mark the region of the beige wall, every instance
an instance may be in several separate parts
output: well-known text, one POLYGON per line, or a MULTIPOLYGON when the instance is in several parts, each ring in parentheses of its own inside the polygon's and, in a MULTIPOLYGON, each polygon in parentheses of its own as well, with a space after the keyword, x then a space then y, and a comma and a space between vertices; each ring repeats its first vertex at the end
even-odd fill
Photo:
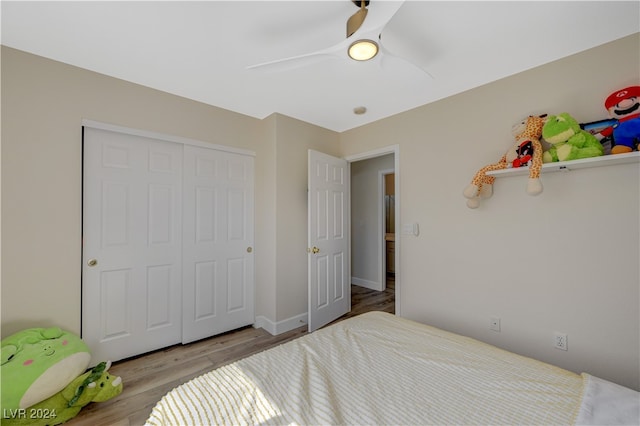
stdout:
POLYGON ((262 121, 2 47, 2 334, 33 326, 57 325, 78 333, 80 317, 81 122, 83 118, 253 150, 256 155, 256 313, 276 322, 306 313, 306 150, 310 148, 347 156, 399 144, 401 223, 419 222, 420 236, 399 236, 401 259, 398 281, 403 315, 468 335, 578 371, 584 371, 639 389, 640 382, 639 361, 639 180, 637 164, 543 175, 544 193, 537 197, 526 196, 524 178, 504 178, 497 181, 494 197, 477 210, 468 210, 461 192, 479 167, 497 160, 511 143, 510 125, 528 113, 569 111, 583 122, 606 117, 602 102, 611 91, 639 81, 639 39, 637 35, 339 135, 277 114, 262 121), (551 335, 555 329, 569 334, 569 352, 551 349, 551 335), (488 317, 502 317, 502 333, 488 331, 488 317))
POLYGON ((332 131, 305 123, 282 115, 277 115, 277 130, 278 138, 276 152, 277 183, 276 196, 277 212, 276 216, 277 236, 276 248, 277 254, 277 321, 282 321, 307 312, 308 301, 307 266, 307 212, 308 150, 312 149, 336 156, 339 155, 339 135, 332 131))
POLYGON ((83 118, 226 145, 255 150, 261 137, 261 125, 258 120, 223 110, 11 49, 2 46, 2 190, 2 335, 24 328, 47 325, 57 325, 75 332, 80 331, 81 188, 81 124, 83 118))
POLYGON ((525 194, 526 176, 497 179, 493 197, 476 210, 467 209, 462 192, 478 168, 497 161, 513 142, 509 127, 527 114, 569 112, 582 123, 607 118, 603 100, 616 89, 640 84, 640 42, 638 34, 342 134, 342 155, 347 156, 393 144, 400 145, 400 171, 401 223, 420 223, 419 237, 399 235, 401 260, 398 273, 402 315, 483 340, 516 352, 544 360, 578 372, 584 371, 638 389, 640 385, 639 164, 614 166, 542 175, 544 192, 536 198, 525 194), (568 352, 552 348, 553 331, 568 333, 568 352), (502 317, 502 331, 498 333, 489 330, 489 317, 502 317))
POLYGON ((276 155, 277 133, 276 124, 278 116, 274 114, 263 120, 262 140, 258 147, 256 154, 256 189, 255 193, 256 207, 255 223, 256 231, 255 253, 256 281, 255 295, 256 307, 256 316, 275 321, 277 314, 276 288, 277 284, 276 267, 277 254, 275 249, 276 233, 276 219, 277 209, 276 200, 273 195, 276 188, 276 155))
POLYGON ((2 336, 25 328, 57 325, 76 333, 80 332, 81 224, 81 119, 87 119, 250 150, 256 153, 256 230, 255 235, 256 271, 256 314, 273 321, 294 313, 306 313, 306 256, 295 258, 300 262, 293 276, 277 269, 277 264, 288 265, 283 259, 291 255, 289 248, 305 253, 306 235, 306 194, 306 147, 334 154, 338 152, 338 134, 311 125, 276 115, 260 120, 28 54, 3 46, 2 51, 2 302, 2 336), (280 241, 283 254, 277 254, 276 241, 280 241), (278 239, 278 226, 284 235, 278 239))

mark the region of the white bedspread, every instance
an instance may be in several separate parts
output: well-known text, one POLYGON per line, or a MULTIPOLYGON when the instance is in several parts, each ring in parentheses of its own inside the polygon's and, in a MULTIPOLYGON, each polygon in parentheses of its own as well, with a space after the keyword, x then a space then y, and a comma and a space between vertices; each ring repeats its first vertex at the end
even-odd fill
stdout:
POLYGON ((627 388, 596 377, 583 373, 586 383, 585 391, 576 424, 583 426, 622 425, 636 426, 640 425, 640 393, 627 388))
POLYGON ((399 425, 446 424, 568 425, 582 419, 586 424, 595 418, 584 415, 580 404, 591 376, 580 375, 467 338, 381 312, 374 312, 355 317, 215 370, 172 390, 155 406, 146 425, 270 424, 326 425, 333 424, 399 425))

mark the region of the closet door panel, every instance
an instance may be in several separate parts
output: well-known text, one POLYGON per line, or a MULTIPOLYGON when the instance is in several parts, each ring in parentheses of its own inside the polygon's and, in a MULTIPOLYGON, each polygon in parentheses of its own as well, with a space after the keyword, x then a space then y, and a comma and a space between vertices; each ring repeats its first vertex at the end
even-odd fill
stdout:
POLYGON ((194 305, 195 309, 193 317, 194 321, 198 322, 209 319, 215 318, 216 314, 216 263, 215 261, 209 261, 207 262, 198 262, 194 264, 195 268, 194 287, 194 305))
POLYGON ((93 363, 108 359, 113 361, 171 345, 181 341, 182 324, 181 305, 182 246, 181 233, 182 146, 175 143, 101 129, 84 128, 83 223, 82 318, 82 336, 91 348, 93 363))
POLYGON ((249 156, 192 146, 184 146, 184 158, 183 253, 183 343, 207 337, 254 323, 253 260, 253 158, 249 156))

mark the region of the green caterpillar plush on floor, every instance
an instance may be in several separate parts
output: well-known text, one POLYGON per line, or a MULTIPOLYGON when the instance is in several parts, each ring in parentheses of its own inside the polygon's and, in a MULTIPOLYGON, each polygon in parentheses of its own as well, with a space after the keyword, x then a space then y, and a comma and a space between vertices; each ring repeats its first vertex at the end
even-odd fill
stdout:
POLYGON ((546 163, 564 161, 601 156, 604 154, 604 150, 600 142, 590 133, 581 129, 579 123, 571 116, 567 113, 562 113, 556 116, 550 116, 543 127, 542 132, 542 136, 548 143, 552 144, 551 148, 543 153, 543 162, 546 163))
POLYGON ((22 425, 27 426, 51 426, 63 423, 76 416, 84 406, 92 402, 103 402, 116 396, 122 392, 123 387, 121 378, 109 374, 110 363, 102 362, 91 370, 79 376, 60 392, 43 401, 25 409, 7 410, 3 413, 2 425, 14 426, 22 425))

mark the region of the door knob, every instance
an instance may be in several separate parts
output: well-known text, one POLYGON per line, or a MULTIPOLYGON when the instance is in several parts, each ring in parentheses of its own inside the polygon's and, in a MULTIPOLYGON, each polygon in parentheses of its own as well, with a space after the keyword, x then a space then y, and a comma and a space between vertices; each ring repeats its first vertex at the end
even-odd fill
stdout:
POLYGON ((314 246, 311 251, 312 251, 312 253, 316 254, 321 251, 320 250, 318 247, 314 246))
POLYGON ((248 252, 246 253, 251 253, 253 250, 251 246, 247 247, 246 251, 248 252))
POLYGON ((87 263, 89 267, 93 267, 97 265, 98 263, 97 259, 90 259, 87 263))

